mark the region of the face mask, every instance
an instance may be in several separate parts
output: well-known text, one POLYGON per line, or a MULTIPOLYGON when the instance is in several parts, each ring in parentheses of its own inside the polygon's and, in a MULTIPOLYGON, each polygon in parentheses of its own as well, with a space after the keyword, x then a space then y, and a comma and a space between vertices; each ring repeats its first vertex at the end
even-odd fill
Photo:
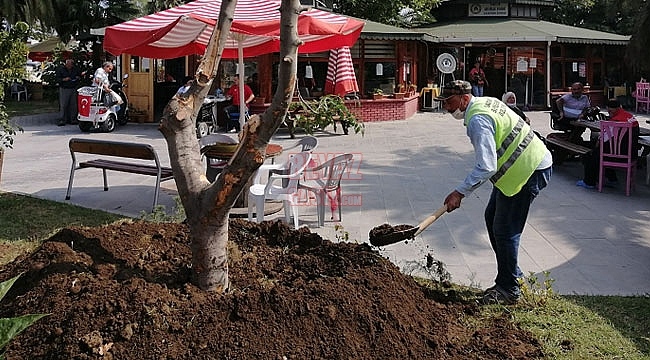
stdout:
POLYGON ((506 105, 512 108, 516 106, 516 104, 514 103, 507 103, 506 105))
POLYGON ((461 111, 460 109, 456 109, 451 115, 456 119, 460 120, 464 119, 465 115, 465 111, 461 111))

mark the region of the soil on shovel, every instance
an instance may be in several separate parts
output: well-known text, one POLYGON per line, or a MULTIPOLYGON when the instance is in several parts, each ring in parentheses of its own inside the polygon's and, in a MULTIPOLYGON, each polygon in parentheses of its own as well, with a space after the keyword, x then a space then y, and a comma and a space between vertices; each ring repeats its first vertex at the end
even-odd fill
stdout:
POLYGON ((468 328, 464 319, 480 311, 477 305, 435 301, 432 295, 367 244, 333 243, 306 229, 292 230, 279 221, 257 224, 235 219, 230 222, 229 263, 231 289, 227 294, 207 293, 191 284, 191 257, 188 228, 182 224, 124 223, 95 228, 62 229, 32 254, 20 257, 0 272, 1 282, 24 272, 0 304, 0 319, 32 313, 50 313, 23 332, 6 347, 6 359, 372 359, 529 359, 543 357, 539 343, 531 334, 516 327, 504 318, 496 318, 486 328, 468 328))
POLYGON ((410 230, 414 229, 414 226, 402 224, 402 225, 391 226, 391 225, 386 223, 373 228, 369 231, 369 239, 371 243, 375 243, 388 236, 392 234, 410 230))

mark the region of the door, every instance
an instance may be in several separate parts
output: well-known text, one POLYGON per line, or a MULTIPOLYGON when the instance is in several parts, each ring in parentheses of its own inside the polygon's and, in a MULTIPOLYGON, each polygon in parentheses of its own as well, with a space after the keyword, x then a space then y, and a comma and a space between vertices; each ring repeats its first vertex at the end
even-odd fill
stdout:
POLYGON ((124 62, 127 66, 125 72, 129 74, 127 82, 128 85, 125 90, 129 103, 130 119, 135 122, 154 122, 153 101, 153 73, 151 69, 152 60, 148 58, 143 58, 126 54, 124 56, 124 62))

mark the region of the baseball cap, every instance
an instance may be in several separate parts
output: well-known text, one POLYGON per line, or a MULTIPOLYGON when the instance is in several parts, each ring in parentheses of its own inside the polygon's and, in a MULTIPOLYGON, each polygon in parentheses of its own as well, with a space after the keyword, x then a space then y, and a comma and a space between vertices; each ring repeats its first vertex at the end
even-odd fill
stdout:
POLYGON ((456 80, 447 83, 442 87, 440 95, 434 98, 437 101, 443 101, 454 95, 471 94, 471 85, 469 82, 461 80, 456 80))

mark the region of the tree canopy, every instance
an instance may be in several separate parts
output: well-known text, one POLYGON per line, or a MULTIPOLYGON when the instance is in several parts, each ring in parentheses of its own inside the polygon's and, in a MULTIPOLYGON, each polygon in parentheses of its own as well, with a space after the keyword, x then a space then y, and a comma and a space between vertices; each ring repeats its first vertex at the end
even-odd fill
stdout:
POLYGON ((619 34, 633 36, 627 49, 627 61, 637 76, 650 76, 650 62, 647 61, 649 54, 650 37, 647 30, 650 20, 648 16, 650 9, 650 2, 643 0, 556 0, 556 6, 542 13, 542 19, 563 24, 619 34))
POLYGON ((21 21, 34 24, 39 24, 43 29, 55 31, 64 43, 81 34, 88 33, 91 28, 97 28, 115 24, 139 15, 138 9, 130 0, 0 0, 0 16, 10 23, 21 21))

